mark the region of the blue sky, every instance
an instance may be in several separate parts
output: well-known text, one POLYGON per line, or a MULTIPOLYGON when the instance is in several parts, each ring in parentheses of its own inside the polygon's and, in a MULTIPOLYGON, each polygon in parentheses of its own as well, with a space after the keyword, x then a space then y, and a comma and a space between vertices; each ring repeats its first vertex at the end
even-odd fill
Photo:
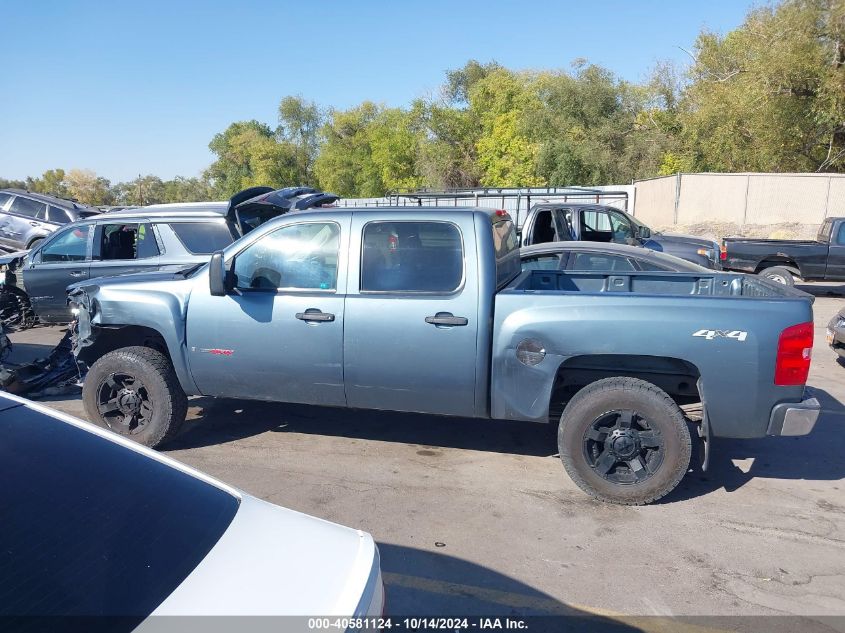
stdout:
POLYGON ((275 125, 277 104, 284 95, 300 94, 325 106, 347 107, 367 99, 398 106, 438 89, 446 70, 462 66, 468 59, 495 60, 514 69, 567 68, 579 56, 602 65, 629 80, 642 80, 657 59, 686 60, 678 45, 689 49, 702 26, 722 33, 738 26, 753 3, 743 0, 603 0, 586 2, 518 0, 449 1, 441 0, 253 2, 190 2, 149 0, 112 2, 0 0, 0 70, 4 79, 0 95, 0 176, 10 178, 38 175, 48 168, 88 168, 116 182, 151 172, 165 178, 197 175, 213 160, 207 146, 212 136, 234 121, 254 118, 275 125))

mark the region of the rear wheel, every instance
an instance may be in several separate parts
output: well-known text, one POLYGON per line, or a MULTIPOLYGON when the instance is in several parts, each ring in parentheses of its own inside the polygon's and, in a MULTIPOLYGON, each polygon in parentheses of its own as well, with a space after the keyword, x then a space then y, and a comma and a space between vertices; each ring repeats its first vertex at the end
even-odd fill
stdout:
POLYGON ((178 431, 187 414, 187 400, 168 358, 159 351, 145 347, 126 347, 111 352, 98 359, 89 370, 83 386, 83 402, 90 421, 146 446, 156 447, 171 439, 178 431))
POLYGON ((770 280, 790 287, 794 286, 795 282, 792 272, 786 268, 778 266, 762 269, 758 274, 763 277, 770 280))
POLYGON ((652 384, 636 378, 616 377, 597 381, 579 391, 567 405, 561 417, 558 435, 559 452, 565 468, 575 483, 588 494, 602 501, 628 505, 641 505, 657 500, 675 488, 690 467, 691 439, 685 418, 679 407, 664 391, 652 384))

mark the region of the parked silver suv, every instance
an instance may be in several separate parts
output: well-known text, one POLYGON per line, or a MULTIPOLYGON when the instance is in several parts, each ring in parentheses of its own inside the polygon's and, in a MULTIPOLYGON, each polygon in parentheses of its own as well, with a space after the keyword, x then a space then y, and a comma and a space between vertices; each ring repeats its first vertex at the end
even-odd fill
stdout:
POLYGON ((18 189, 1 189, 0 194, 0 249, 15 251, 33 248, 54 231, 65 224, 99 213, 98 209, 85 206, 73 201, 18 189))

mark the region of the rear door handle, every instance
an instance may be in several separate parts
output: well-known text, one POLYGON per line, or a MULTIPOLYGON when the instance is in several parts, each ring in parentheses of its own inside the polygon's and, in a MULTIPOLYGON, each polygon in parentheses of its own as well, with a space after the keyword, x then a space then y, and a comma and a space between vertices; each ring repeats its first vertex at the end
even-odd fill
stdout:
POLYGON ((331 322, 335 320, 335 315, 330 313, 325 313, 318 309, 311 308, 301 313, 296 313, 295 318, 308 322, 331 322))
POLYGON ((427 316, 424 321, 429 324, 447 326, 464 326, 468 325, 468 319, 464 317, 455 316, 451 313, 445 312, 439 312, 433 316, 427 316))
POLYGON ((40 223, 35 221, 30 221, 29 224, 34 227, 39 227, 40 225, 40 223))
POLYGON ((68 274, 73 277, 81 277, 85 275, 84 271, 70 271, 68 274))

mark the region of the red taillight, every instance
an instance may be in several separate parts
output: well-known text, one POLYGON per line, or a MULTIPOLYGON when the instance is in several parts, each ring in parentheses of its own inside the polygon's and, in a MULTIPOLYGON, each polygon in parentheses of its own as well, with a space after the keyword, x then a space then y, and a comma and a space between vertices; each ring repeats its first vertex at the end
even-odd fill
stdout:
POLYGON ((782 386, 804 385, 807 380, 811 362, 814 333, 813 323, 809 322, 791 326, 782 331, 779 337, 774 378, 774 384, 782 386))
POLYGON ((724 261, 727 260, 727 253, 726 246, 723 242, 720 246, 720 260, 724 261))
POLYGON ((500 209, 495 211, 495 215, 498 217, 509 217, 508 214, 509 213, 505 210, 500 209))

